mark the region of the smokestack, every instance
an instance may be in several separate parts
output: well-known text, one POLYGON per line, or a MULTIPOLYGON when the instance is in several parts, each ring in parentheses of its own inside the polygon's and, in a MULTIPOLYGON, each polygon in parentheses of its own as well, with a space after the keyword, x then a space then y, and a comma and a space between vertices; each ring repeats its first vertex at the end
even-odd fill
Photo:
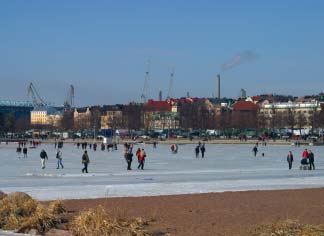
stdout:
POLYGON ((216 90, 217 98, 220 99, 221 98, 220 91, 220 74, 218 74, 217 77, 217 84, 216 88, 217 86, 216 90))

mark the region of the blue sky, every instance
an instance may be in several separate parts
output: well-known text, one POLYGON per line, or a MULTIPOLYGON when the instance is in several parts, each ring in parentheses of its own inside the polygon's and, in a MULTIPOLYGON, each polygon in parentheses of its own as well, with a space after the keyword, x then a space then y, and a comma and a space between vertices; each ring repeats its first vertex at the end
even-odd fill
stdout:
POLYGON ((41 96, 46 100, 61 105, 65 99, 69 85, 73 84, 75 88, 75 102, 77 106, 104 104, 127 103, 131 101, 139 101, 143 88, 147 59, 151 60, 151 77, 149 83, 149 97, 157 99, 159 90, 166 96, 168 90, 171 64, 175 66, 173 93, 175 97, 186 96, 187 92, 196 97, 210 97, 215 95, 216 86, 215 77, 221 70, 221 65, 240 53, 249 50, 258 55, 255 59, 241 64, 222 73, 221 96, 237 98, 241 88, 246 89, 248 95, 267 93, 286 94, 300 96, 322 92, 324 83, 324 1, 318 0, 230 1, 124 1, 28 0, 1 0, 0 5, 0 76, 1 80, 0 99, 25 100, 29 83, 33 82, 41 96))

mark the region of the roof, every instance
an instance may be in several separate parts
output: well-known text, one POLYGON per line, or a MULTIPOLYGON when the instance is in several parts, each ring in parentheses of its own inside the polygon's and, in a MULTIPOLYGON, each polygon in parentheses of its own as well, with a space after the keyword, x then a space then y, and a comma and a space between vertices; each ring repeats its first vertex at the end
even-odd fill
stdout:
POLYGON ((258 107, 257 105, 252 102, 248 101, 241 101, 243 100, 235 102, 232 106, 234 110, 241 111, 256 111, 258 107))
POLYGON ((31 102, 25 101, 20 101, 4 100, 0 100, 0 106, 6 106, 21 107, 33 107, 33 104, 31 102))
POLYGON ((258 102, 261 98, 261 96, 252 96, 251 99, 256 102, 258 102))
POLYGON ((160 101, 148 100, 148 101, 144 106, 144 110, 147 111, 171 111, 171 107, 172 107, 170 103, 167 102, 169 101, 160 101))
POLYGON ((60 115, 63 113, 57 110, 53 107, 49 107, 45 106, 46 107, 36 107, 31 111, 43 111, 47 112, 47 115, 60 115))

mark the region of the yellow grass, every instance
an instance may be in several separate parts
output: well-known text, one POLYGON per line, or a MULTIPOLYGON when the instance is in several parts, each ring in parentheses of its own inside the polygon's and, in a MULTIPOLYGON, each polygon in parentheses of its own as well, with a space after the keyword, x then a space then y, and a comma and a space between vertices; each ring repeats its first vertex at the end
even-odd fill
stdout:
POLYGON ((75 236, 121 236, 119 235, 128 236, 141 236, 150 235, 145 232, 144 227, 147 223, 140 218, 129 220, 120 219, 112 218, 105 210, 102 206, 99 206, 95 209, 90 209, 86 211, 81 212, 77 217, 75 217, 71 224, 70 229, 75 236))
POLYGON ((16 192, 8 195, 0 201, 0 228, 7 230, 16 230, 19 232, 27 232, 31 229, 36 229, 38 233, 42 233, 46 232, 61 222, 60 214, 65 213, 65 208, 61 201, 56 201, 50 204, 49 208, 46 208, 42 205, 33 199, 29 195, 20 192, 16 192))
POLYGON ((305 225, 301 224, 296 221, 288 220, 284 220, 286 221, 278 221, 270 225, 264 225, 257 228, 254 232, 249 235, 253 236, 324 236, 324 227, 323 225, 319 226, 305 225))

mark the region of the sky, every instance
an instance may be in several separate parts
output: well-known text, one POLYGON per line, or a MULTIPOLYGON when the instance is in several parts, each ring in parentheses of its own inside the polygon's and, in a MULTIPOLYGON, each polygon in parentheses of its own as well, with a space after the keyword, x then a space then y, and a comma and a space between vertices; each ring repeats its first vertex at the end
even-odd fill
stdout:
POLYGON ((302 96, 323 92, 324 78, 324 0, 278 0, 268 1, 258 0, 236 1, 232 0, 216 1, 183 1, 177 0, 155 1, 63 0, 50 1, 44 0, 1 0, 0 5, 0 98, 19 101, 27 100, 27 88, 31 81, 44 101, 62 105, 67 96, 70 83, 75 87, 75 106, 81 106, 139 102, 143 90, 147 61, 150 60, 150 75, 148 88, 148 98, 157 99, 160 89, 164 99, 168 94, 171 67, 174 66, 173 97, 184 97, 188 93, 194 97, 211 97, 216 95, 216 75, 221 73, 221 97, 237 98, 242 88, 246 90, 248 96, 270 93, 302 96), (222 69, 224 64, 230 63, 247 52, 251 53, 254 58, 243 60, 228 69, 222 69))

